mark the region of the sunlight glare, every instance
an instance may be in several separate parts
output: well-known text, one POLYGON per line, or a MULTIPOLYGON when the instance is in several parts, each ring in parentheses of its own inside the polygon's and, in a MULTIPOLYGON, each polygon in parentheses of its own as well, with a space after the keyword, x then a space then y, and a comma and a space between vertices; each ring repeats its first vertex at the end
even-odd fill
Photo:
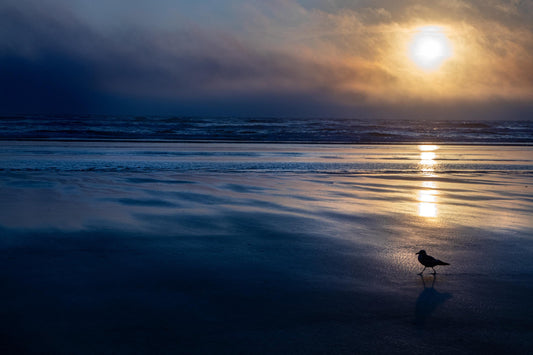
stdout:
POLYGON ((427 71, 432 71, 438 69, 444 62, 446 60, 452 56, 452 48, 449 40, 441 27, 435 26, 425 26, 417 29, 411 40, 408 53, 411 60, 420 68, 427 71))
POLYGON ((432 202, 432 203, 436 202, 436 195, 435 197, 436 191, 432 190, 420 190, 419 195, 419 201, 424 202, 432 202))
POLYGON ((435 163, 434 160, 436 156, 437 155, 433 152, 422 152, 420 155, 421 161, 426 162, 426 164, 430 164, 432 165, 435 163))
POLYGON ((434 171, 434 167, 437 163, 435 159, 437 155, 434 151, 440 148, 436 145, 419 145, 418 148, 420 152, 420 164, 422 172, 427 173, 431 173, 434 171))
POLYGON ((437 207, 435 203, 420 202, 419 207, 419 216, 424 217, 436 217, 437 215, 437 207))
POLYGON ((419 201, 418 208, 418 212, 419 216, 424 217, 437 217, 437 198, 438 190, 429 190, 423 189, 419 190, 418 201, 419 201))
MULTIPOLYGON (((437 217, 438 212, 437 203, 438 205, 437 197, 438 193, 437 184, 435 181, 422 181, 422 189, 418 191, 418 215, 421 217, 428 217, 433 218, 437 217)), ((418 149, 420 152, 420 161, 419 163, 422 174, 433 177, 434 167, 437 163, 435 160, 438 155, 434 152, 440 148, 436 145, 419 145, 418 149)))
POLYGON ((435 182, 433 181, 425 181, 422 183, 422 187, 432 189, 436 189, 436 187, 437 187, 435 182))
POLYGON ((436 145, 419 145, 418 148, 421 151, 433 151, 438 149, 439 147, 436 145))

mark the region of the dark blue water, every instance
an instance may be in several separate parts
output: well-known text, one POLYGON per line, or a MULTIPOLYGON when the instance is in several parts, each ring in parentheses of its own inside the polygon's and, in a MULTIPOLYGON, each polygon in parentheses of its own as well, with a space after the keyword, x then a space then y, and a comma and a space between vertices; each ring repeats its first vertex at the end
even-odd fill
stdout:
POLYGON ((209 141, 281 142, 334 143, 419 143, 423 142, 442 143, 494 144, 533 144, 533 121, 467 121, 381 120, 335 119, 331 118, 264 118, 218 117, 126 116, 75 115, 19 115, 0 118, 0 139, 93 140, 140 140, 209 141))
POLYGON ((65 116, 1 117, 0 122, 0 279, 2 290, 0 297, 0 354, 283 354, 424 353, 453 354, 490 353, 529 354, 533 348, 533 226, 532 222, 533 150, 530 122, 484 123, 394 121, 375 123, 353 120, 65 116), (414 252, 422 249, 451 264, 434 275, 417 276, 421 268, 414 252))

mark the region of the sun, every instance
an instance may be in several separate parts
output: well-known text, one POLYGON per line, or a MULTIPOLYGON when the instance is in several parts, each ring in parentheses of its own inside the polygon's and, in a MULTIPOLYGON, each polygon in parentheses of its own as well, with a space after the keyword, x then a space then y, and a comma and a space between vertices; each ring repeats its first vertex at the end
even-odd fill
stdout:
POLYGON ((428 71, 432 71, 436 70, 448 59, 452 56, 452 46, 443 29, 437 26, 426 26, 417 28, 409 44, 408 53, 409 58, 421 69, 428 71))

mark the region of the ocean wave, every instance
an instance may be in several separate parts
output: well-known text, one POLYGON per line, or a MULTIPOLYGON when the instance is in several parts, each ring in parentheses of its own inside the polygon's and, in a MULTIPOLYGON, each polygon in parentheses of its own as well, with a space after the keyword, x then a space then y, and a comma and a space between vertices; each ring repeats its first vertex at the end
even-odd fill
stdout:
POLYGON ((0 139, 7 140, 78 140, 195 141, 276 142, 315 143, 410 143, 425 142, 442 143, 491 144, 533 144, 533 121, 471 121, 467 122, 447 121, 383 120, 368 121, 356 119, 309 118, 205 117, 121 116, 81 115, 11 115, 0 117, 0 139))

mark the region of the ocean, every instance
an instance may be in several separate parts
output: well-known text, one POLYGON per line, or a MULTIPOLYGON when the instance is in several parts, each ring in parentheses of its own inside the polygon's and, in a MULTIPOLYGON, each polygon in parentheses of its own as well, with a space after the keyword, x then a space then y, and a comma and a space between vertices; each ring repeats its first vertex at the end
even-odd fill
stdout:
POLYGON ((533 121, 494 121, 472 120, 467 122, 454 120, 446 121, 392 119, 363 120, 352 118, 295 118, 198 117, 146 116, 61 115, 16 115, 0 117, 0 139, 97 140, 203 141, 268 142, 377 144, 398 143, 420 143, 427 142, 449 144, 533 144, 533 121))
POLYGON ((211 118, 74 116, 15 116, 0 118, 0 315, 0 349, 2 353, 104 354, 189 353, 196 354, 273 353, 346 354, 361 353, 450 354, 493 353, 520 354, 533 352, 533 131, 531 122, 474 122, 368 121, 341 119, 211 118), (436 267, 436 276, 419 264, 415 253, 422 249, 451 265, 436 267))

